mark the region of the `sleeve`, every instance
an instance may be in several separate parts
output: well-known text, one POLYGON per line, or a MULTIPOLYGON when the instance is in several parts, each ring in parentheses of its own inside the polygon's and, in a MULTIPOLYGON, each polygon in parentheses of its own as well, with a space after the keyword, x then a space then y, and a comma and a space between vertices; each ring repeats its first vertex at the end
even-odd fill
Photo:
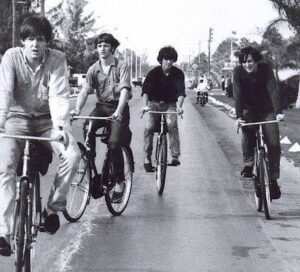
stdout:
POLYGON ((132 88, 130 82, 130 78, 127 65, 124 63, 122 63, 121 67, 120 65, 119 76, 120 78, 117 91, 119 92, 124 88, 128 89, 130 92, 132 88))
POLYGON ((1 96, 0 103, 0 127, 4 127, 4 125, 6 121, 11 101, 13 97, 15 77, 15 70, 13 62, 10 54, 8 52, 4 54, 0 67, 0 98, 1 96))
POLYGON ((65 57, 62 57, 55 67, 50 71, 49 80, 49 104, 53 125, 55 127, 59 126, 66 127, 70 127, 69 104, 69 97, 70 91, 68 79, 67 65, 65 57))
POLYGON ((235 101, 236 117, 238 118, 242 118, 243 112, 242 102, 241 91, 241 85, 240 80, 239 71, 236 67, 233 72, 233 93, 235 101))
POLYGON ((83 83, 82 88, 86 90, 88 94, 93 94, 95 89, 96 89, 96 84, 95 86, 93 78, 92 73, 93 75, 92 71, 92 67, 90 67, 86 75, 85 81, 83 83))
POLYGON ((145 95, 143 94, 147 94, 149 95, 151 91, 150 84, 152 76, 151 77, 152 73, 150 72, 149 72, 146 77, 145 79, 142 87, 142 91, 141 96, 145 95))
POLYGON ((275 78, 274 74, 271 68, 271 67, 268 66, 266 75, 267 81, 267 89, 272 101, 273 107, 276 114, 282 113, 282 109, 281 102, 279 94, 279 90, 278 85, 275 78))
POLYGON ((181 96, 186 97, 185 88, 185 77, 183 72, 181 70, 180 73, 177 85, 177 98, 181 96))

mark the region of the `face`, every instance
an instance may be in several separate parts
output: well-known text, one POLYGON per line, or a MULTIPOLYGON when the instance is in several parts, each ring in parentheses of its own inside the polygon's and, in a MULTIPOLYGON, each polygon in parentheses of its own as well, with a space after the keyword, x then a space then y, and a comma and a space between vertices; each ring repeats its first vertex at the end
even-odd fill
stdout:
POLYGON ((174 60, 168 59, 169 60, 165 59, 162 59, 162 68, 165 72, 166 71, 170 70, 174 62, 174 60))
POLYGON ((30 61, 41 61, 44 56, 45 52, 47 48, 48 44, 45 37, 43 36, 37 36, 33 37, 28 37, 24 40, 22 42, 24 46, 26 58, 30 61))
POLYGON ((97 48, 100 58, 105 59, 106 59, 112 55, 112 48, 111 44, 103 42, 102 42, 97 45, 97 48))
POLYGON ((242 63, 242 65, 246 71, 248 73, 252 73, 257 71, 257 62, 254 61, 252 56, 250 53, 247 57, 246 62, 242 63))

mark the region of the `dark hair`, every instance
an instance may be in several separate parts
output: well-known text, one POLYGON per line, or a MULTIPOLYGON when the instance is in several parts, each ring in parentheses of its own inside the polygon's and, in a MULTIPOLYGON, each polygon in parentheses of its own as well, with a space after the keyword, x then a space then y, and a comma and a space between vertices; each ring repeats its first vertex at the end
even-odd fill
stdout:
POLYGON ((21 25, 20 36, 23 41, 29 37, 44 36, 47 42, 47 43, 51 41, 52 37, 52 27, 49 21, 44 17, 35 16, 31 16, 26 18, 21 25))
POLYGON ((246 62, 249 54, 250 55, 251 55, 254 61, 257 62, 261 60, 262 58, 262 56, 260 52, 255 48, 251 46, 249 46, 242 49, 241 50, 239 56, 239 63, 241 64, 246 62))
POLYGON ((112 54, 120 44, 118 40, 114 38, 115 37, 111 34, 107 33, 103 33, 99 35, 95 38, 94 45, 96 49, 97 45, 103 42, 110 44, 112 48, 112 54))
POLYGON ((157 59, 160 64, 161 64, 163 59, 170 60, 174 60, 172 61, 176 62, 178 57, 177 51, 174 48, 170 46, 166 46, 166 47, 161 48, 158 55, 157 59))

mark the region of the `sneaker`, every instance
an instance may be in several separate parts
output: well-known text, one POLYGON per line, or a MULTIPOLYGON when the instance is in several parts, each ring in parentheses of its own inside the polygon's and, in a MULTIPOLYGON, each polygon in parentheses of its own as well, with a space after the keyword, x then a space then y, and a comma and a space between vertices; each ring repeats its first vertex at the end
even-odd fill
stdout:
POLYGON ((173 156, 172 159, 170 166, 177 166, 181 164, 177 156, 173 156))
POLYGON ((45 208, 43 212, 44 224, 44 228, 45 232, 46 232, 51 235, 55 234, 60 227, 60 224, 59 217, 56 213, 48 214, 47 210, 45 208))
POLYGON ((270 194, 272 199, 278 199, 282 196, 281 195, 280 187, 279 187, 276 179, 272 180, 270 182, 270 194))
POLYGON ((251 166, 245 166, 243 170, 241 172, 241 176, 247 178, 249 178, 253 176, 252 171, 253 171, 253 167, 251 166))
POLYGON ((112 202, 115 203, 120 203, 122 201, 124 194, 126 185, 124 181, 123 181, 119 183, 116 183, 113 194, 112 198, 112 202))
POLYGON ((91 194, 94 199, 97 199, 103 196, 105 192, 104 193, 104 189, 101 185, 101 174, 97 174, 99 175, 95 175, 92 179, 92 181, 91 194))
POLYGON ((0 237, 0 255, 3 256, 9 257, 11 255, 12 251, 10 244, 8 243, 4 237, 0 237))

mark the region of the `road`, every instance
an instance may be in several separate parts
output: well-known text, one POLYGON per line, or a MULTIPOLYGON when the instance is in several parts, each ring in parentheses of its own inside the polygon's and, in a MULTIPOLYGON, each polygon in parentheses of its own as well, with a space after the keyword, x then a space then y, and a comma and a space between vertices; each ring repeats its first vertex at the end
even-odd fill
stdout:
MULTIPOLYGON (((56 235, 39 234, 36 252, 36 271, 60 272, 103 271, 194 271, 215 272, 270 271, 274 272, 289 271, 299 271, 300 263, 300 197, 299 169, 283 158, 282 163, 282 176, 281 180, 283 195, 281 199, 274 202, 272 206, 273 221, 266 221, 263 214, 255 211, 252 184, 250 180, 242 180, 239 173, 241 166, 240 135, 236 134, 233 120, 219 110, 210 105, 203 107, 195 105, 193 93, 189 93, 184 106, 184 119, 179 121, 182 149, 181 166, 168 168, 165 192, 161 197, 157 195, 153 173, 146 173, 143 169, 143 125, 144 119, 140 119, 141 100, 138 87, 131 102, 131 128, 133 132, 132 148, 135 160, 135 169, 133 189, 129 205, 122 216, 114 217, 110 215, 103 200, 92 200, 80 222, 72 224, 67 222, 61 215, 61 228, 56 235)), ((13 271, 13 257, 1 259, 0 272, 13 271)), ((48 177, 43 180, 45 198, 52 180, 48 177)), ((80 124, 74 124, 74 135, 80 139, 80 124)), ((85 108, 90 110, 96 98, 91 95, 85 108)), ((56 161, 50 168, 48 176, 55 174, 56 161)))

